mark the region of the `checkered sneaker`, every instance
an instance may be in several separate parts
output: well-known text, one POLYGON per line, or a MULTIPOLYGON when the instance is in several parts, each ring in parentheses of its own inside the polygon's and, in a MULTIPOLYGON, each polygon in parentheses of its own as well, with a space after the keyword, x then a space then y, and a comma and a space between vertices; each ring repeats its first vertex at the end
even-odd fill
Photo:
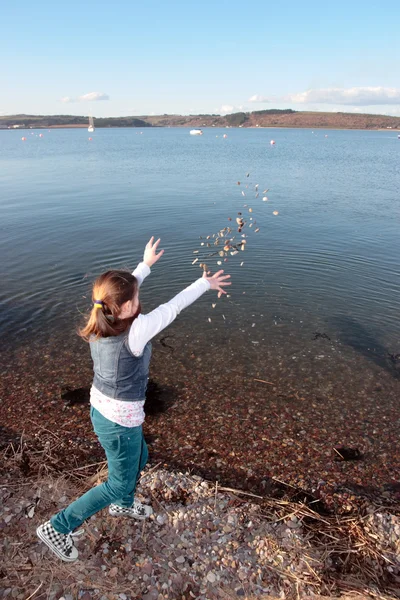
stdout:
POLYGON ((62 560, 66 562, 72 562, 78 559, 78 551, 75 546, 73 541, 72 534, 63 534, 56 531, 51 524, 49 520, 37 528, 36 532, 41 541, 45 543, 52 551, 55 554, 62 560))
POLYGON ((111 504, 109 508, 109 514, 116 517, 123 516, 141 520, 148 518, 153 512, 153 510, 150 506, 142 504, 140 501, 135 500, 132 507, 121 507, 115 504, 111 504))

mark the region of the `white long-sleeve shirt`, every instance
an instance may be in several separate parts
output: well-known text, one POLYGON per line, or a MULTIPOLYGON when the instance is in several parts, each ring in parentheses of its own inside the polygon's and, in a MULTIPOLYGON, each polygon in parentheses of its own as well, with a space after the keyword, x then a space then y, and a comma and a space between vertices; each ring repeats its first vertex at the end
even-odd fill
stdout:
MULTIPOLYGON (((209 283, 205 278, 200 278, 178 294, 168 302, 161 305, 146 315, 140 314, 131 325, 128 336, 129 347, 133 354, 138 357, 142 355, 145 345, 155 336, 173 322, 182 310, 194 302, 211 287, 209 283)), ((144 408, 144 402, 138 401, 126 401, 110 398, 103 394, 92 385, 90 397, 91 404, 106 418, 125 427, 135 427, 141 425, 145 419, 144 408)), ((150 273, 150 268, 141 261, 132 274, 137 278, 139 286, 150 273)))

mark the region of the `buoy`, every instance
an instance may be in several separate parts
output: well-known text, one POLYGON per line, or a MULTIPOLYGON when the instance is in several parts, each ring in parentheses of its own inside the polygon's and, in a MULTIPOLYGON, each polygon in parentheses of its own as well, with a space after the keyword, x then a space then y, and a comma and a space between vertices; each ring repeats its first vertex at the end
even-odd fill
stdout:
POLYGON ((273 140, 271 140, 270 143, 271 145, 275 145, 275 141, 273 140))
POLYGON ((223 138, 227 138, 228 137, 226 133, 225 135, 224 133, 223 138))
POLYGON ((43 134, 39 134, 39 137, 42 138, 43 136, 43 134))
POLYGON ((26 141, 26 137, 22 137, 21 139, 22 141, 26 141))
POLYGON ((88 140, 91 141, 92 141, 92 137, 89 137, 88 140))

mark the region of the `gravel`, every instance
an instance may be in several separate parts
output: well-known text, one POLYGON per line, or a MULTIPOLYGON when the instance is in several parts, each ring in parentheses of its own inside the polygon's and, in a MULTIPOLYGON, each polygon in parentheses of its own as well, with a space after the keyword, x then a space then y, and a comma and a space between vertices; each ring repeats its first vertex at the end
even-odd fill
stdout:
MULTIPOLYGON (((232 492, 220 491, 199 477, 158 468, 144 472, 136 496, 144 502, 151 502, 155 512, 147 522, 110 517, 105 509, 84 523, 85 534, 77 543, 80 560, 72 565, 60 563, 36 537, 35 530, 38 524, 48 519, 59 506, 73 499, 78 490, 66 479, 45 478, 29 484, 1 488, 0 526, 3 535, 0 550, 4 557, 1 598, 27 598, 39 585, 49 599, 62 600, 89 600, 93 598, 105 600, 158 600, 162 598, 210 600, 215 598, 264 597, 290 598, 296 592, 301 599, 319 593, 329 565, 322 549, 312 542, 301 517, 291 513, 279 518, 272 512, 267 513, 262 504, 232 492)), ((365 535, 376 542, 376 547, 383 557, 379 565, 393 581, 400 580, 400 520, 397 515, 378 511, 372 507, 362 521, 365 535)))

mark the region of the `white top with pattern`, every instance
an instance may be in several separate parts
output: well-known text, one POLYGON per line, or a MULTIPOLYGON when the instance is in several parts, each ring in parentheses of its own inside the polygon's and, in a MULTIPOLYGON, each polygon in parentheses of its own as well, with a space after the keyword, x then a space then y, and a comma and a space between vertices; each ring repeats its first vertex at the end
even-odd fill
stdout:
MULTIPOLYGON (((146 315, 141 314, 134 320, 129 331, 128 338, 130 349, 135 356, 141 356, 145 346, 153 337, 173 322, 180 312, 195 301, 211 287, 209 283, 205 278, 200 278, 178 294, 168 302, 160 306, 146 315)), ((144 401, 128 401, 113 399, 103 394, 92 385, 90 397, 91 405, 109 420, 125 427, 136 427, 142 425, 145 419, 144 406, 144 401)), ((138 279, 139 287, 143 281, 150 273, 150 268, 141 261, 132 274, 138 279)))

